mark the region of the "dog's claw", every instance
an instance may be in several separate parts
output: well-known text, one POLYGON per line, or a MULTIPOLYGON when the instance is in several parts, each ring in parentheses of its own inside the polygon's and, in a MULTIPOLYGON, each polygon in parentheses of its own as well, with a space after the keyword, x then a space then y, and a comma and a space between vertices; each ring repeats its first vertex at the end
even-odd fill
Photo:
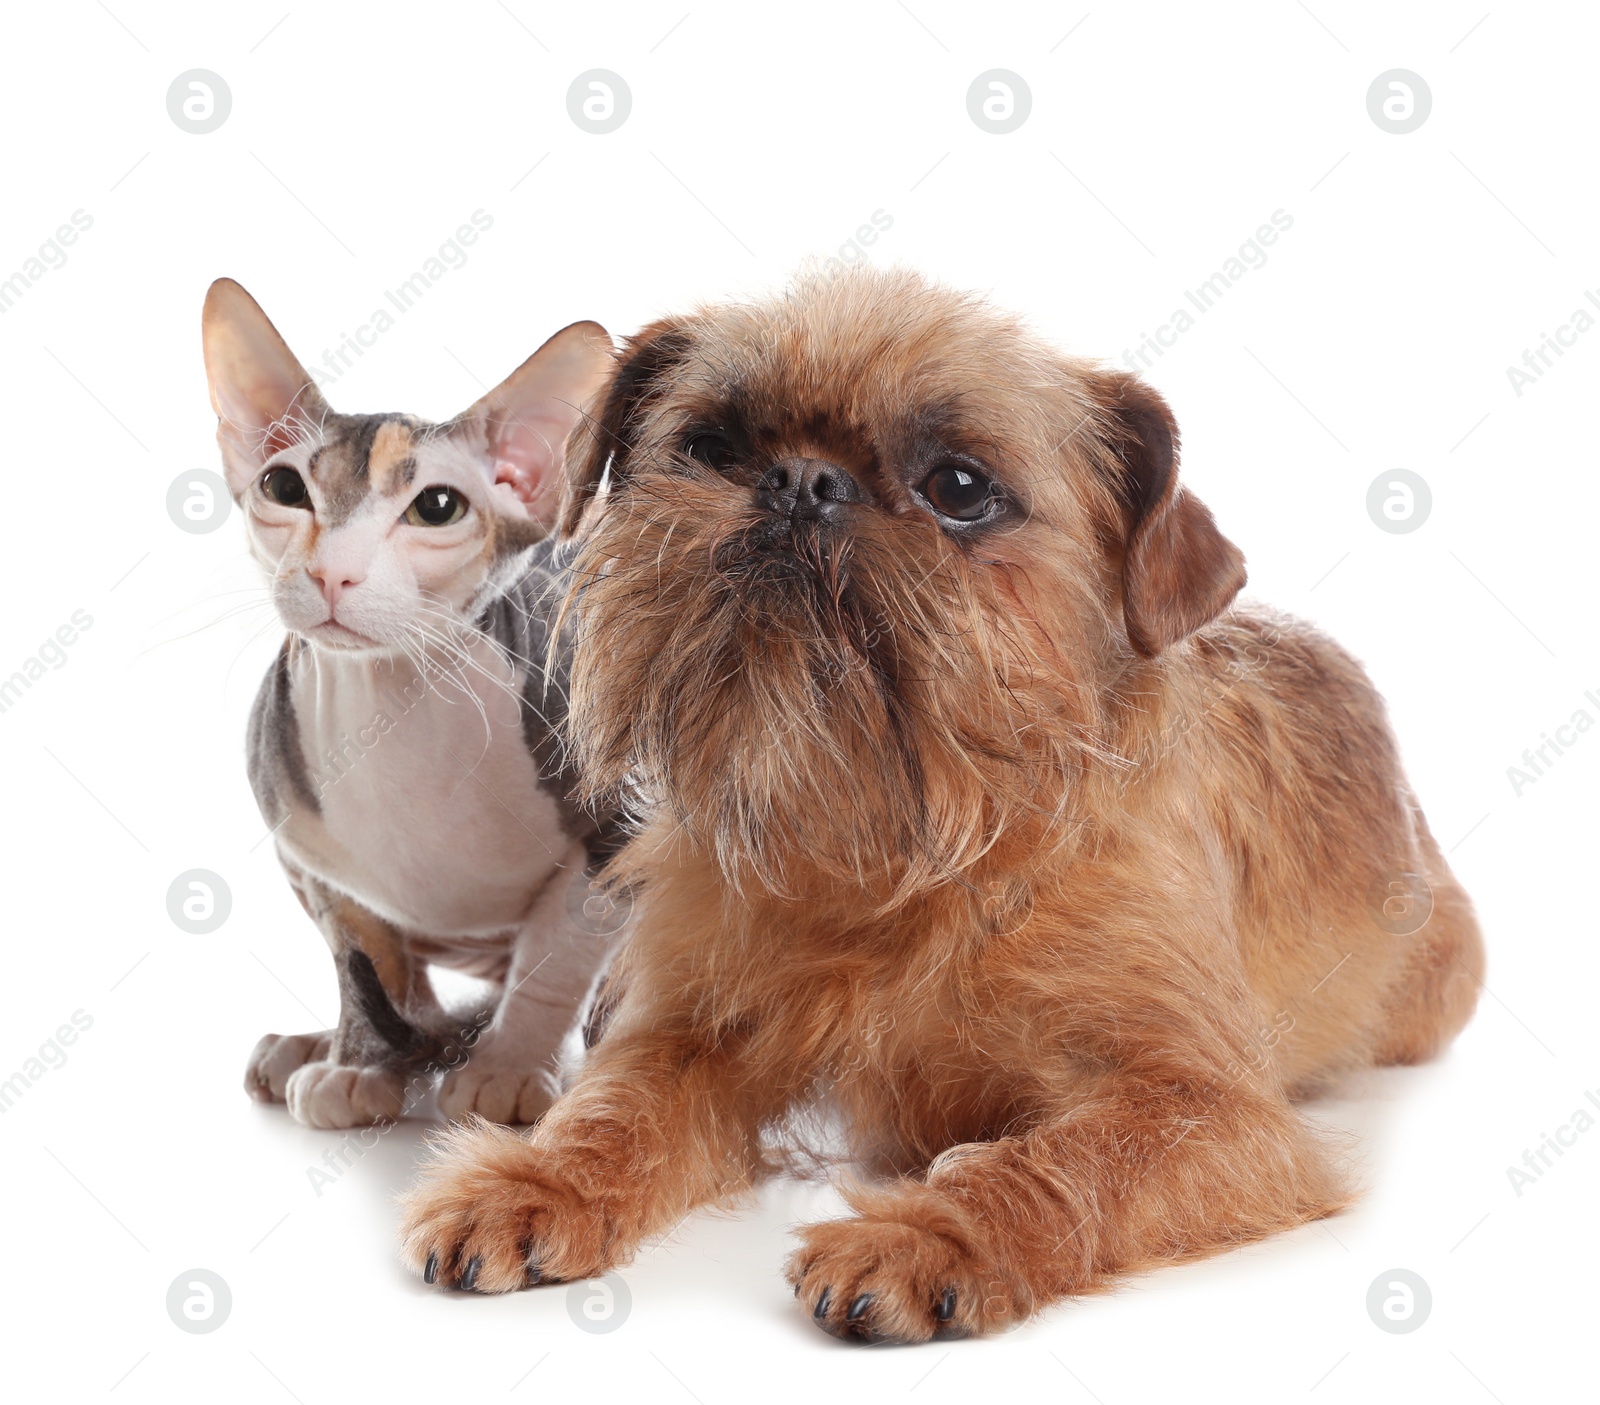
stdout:
POLYGON ((854 1323, 860 1321, 864 1316, 872 1301, 872 1293, 862 1293, 851 1302, 847 1314, 847 1321, 854 1323))
POLYGON ((826 1316, 831 1303, 831 1286, 825 1287, 816 1305, 813 1315, 815 1319, 820 1320, 826 1316))
POLYGON ((937 1310, 937 1317, 940 1322, 949 1322, 953 1317, 956 1305, 957 1293, 955 1287, 948 1287, 944 1291, 940 1299, 937 1310))
POLYGON ((463 1291, 472 1291, 478 1278, 482 1263, 481 1256, 473 1256, 468 1262, 458 1281, 458 1287, 463 1291))
POLYGON ((423 1279, 426 1284, 432 1285, 436 1283, 438 1272, 438 1256, 434 1253, 430 1253, 426 1261, 423 1273, 423 1279))

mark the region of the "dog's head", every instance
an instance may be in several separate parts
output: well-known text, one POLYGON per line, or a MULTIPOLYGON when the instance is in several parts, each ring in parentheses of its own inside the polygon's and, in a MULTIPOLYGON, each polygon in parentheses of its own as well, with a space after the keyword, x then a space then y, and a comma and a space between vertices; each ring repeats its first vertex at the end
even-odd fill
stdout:
POLYGON ((1059 355, 989 306, 907 274, 863 271, 802 282, 774 301, 720 306, 653 324, 629 342, 601 407, 573 452, 562 526, 579 538, 574 590, 583 630, 573 677, 572 726, 581 770, 597 793, 634 785, 719 860, 731 881, 798 896, 832 883, 896 899, 969 873, 988 855, 1027 865, 1016 844, 1039 848, 1100 743, 1106 690, 1131 665, 1172 647, 1226 608, 1245 580, 1241 555, 1176 479, 1177 431, 1164 400, 1133 377, 1059 355))

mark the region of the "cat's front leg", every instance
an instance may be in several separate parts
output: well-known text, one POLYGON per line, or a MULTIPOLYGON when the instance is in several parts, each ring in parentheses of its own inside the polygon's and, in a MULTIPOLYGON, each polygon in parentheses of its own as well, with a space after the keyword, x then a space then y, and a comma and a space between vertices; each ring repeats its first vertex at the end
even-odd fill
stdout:
POLYGON ((326 1030, 321 1032, 290 1035, 266 1034, 258 1042, 248 1060, 244 1083, 247 1093, 255 1100, 268 1103, 279 1103, 287 1101, 287 1083, 293 1073, 308 1063, 327 1060, 335 1030, 326 1030))
POLYGON ((246 1076, 247 1091, 265 1101, 284 1101, 295 1120, 316 1128, 339 1129, 395 1120, 406 1110, 408 1082, 440 1053, 441 1040, 429 1030, 439 1016, 424 964, 408 953, 403 934, 351 898, 307 875, 290 871, 297 894, 330 945, 338 974, 341 1006, 337 1028, 316 1034, 263 1037, 251 1055, 246 1076))
POLYGON ((614 942, 621 921, 595 915, 604 899, 591 900, 585 845, 574 842, 552 874, 518 932, 505 985, 491 1023, 476 1039, 464 1064, 445 1072, 437 1102, 442 1115, 458 1122, 474 1114, 499 1124, 535 1124, 559 1094, 562 1048, 584 1000, 614 942))

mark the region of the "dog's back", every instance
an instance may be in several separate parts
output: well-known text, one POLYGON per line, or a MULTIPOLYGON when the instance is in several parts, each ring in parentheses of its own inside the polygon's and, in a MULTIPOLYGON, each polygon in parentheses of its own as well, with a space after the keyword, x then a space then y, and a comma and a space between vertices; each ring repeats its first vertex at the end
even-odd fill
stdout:
POLYGON ((1339 645, 1303 621, 1252 604, 1236 607, 1151 667, 1163 677, 1162 705, 1140 715, 1128 748, 1155 789, 1136 805, 1192 807, 1190 823, 1167 832, 1213 835, 1217 867, 1247 976, 1265 1016, 1262 1034, 1292 1087, 1306 1089, 1344 1067, 1421 1061, 1440 1051, 1464 1025, 1475 1004, 1483 967, 1482 940, 1468 899, 1451 872, 1403 775, 1383 702, 1361 665, 1339 645))

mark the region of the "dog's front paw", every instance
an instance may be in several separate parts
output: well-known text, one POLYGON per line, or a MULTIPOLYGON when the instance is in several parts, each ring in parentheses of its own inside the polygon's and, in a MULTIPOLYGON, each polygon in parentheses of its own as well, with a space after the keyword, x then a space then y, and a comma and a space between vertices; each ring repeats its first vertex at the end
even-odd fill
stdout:
POLYGON ((326 1059, 331 1047, 332 1030, 316 1033, 285 1036, 269 1034, 262 1037, 249 1056, 244 1083, 247 1092, 255 1101, 270 1102, 285 1102, 287 1082, 292 1074, 307 1063, 326 1059))
POLYGON ((621 1243, 615 1219, 602 1196, 583 1194, 564 1171, 560 1154, 535 1147, 522 1135, 475 1117, 441 1135, 417 1185, 402 1198, 401 1257, 429 1283, 485 1292, 508 1292, 538 1283, 597 1277, 620 1261, 628 1246, 621 1243))
POLYGON ((377 1068, 337 1064, 320 1059, 297 1068, 286 1080, 286 1099, 291 1115, 301 1124, 320 1129, 342 1129, 397 1120, 404 1110, 405 1080, 400 1074, 377 1068))
POLYGON ((914 1222, 914 1212, 891 1220, 854 1218, 808 1225, 797 1232, 801 1243, 785 1267, 797 1297, 819 1327, 834 1336, 864 1341, 923 1342, 938 1336, 962 1336, 998 1330, 1012 1324, 1018 1316, 1013 1291, 955 1239, 914 1222))
POLYGON ((537 1122, 554 1100, 556 1093, 549 1079, 542 1073, 480 1066, 475 1052, 468 1064, 445 1074, 438 1095, 438 1110, 448 1120, 460 1122, 475 1114, 495 1123, 530 1125, 537 1122))

